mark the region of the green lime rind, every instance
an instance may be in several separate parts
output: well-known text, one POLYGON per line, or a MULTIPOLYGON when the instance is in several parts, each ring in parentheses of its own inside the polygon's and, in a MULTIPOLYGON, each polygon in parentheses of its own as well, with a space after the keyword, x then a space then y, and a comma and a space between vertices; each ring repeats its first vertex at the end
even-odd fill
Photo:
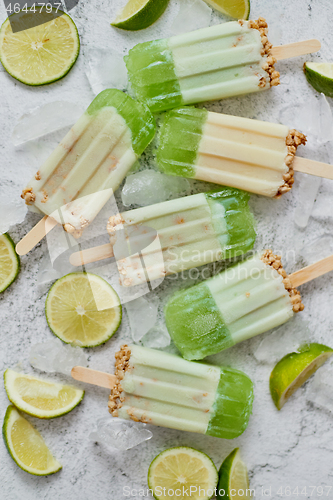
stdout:
MULTIPOLYGON (((213 491, 213 495, 209 497, 204 495, 200 496, 200 500, 208 500, 214 496, 214 491, 217 485, 218 481, 218 472, 215 465, 211 459, 208 455, 202 452, 191 447, 181 446, 180 447, 176 447, 165 450, 155 457, 151 463, 148 470, 148 485, 149 489, 153 492, 153 495, 156 500, 165 500, 165 495, 159 496, 155 493, 155 488, 160 485, 155 484, 154 480, 155 478, 155 470, 157 465, 163 461, 167 454, 170 454, 170 452, 182 453, 186 453, 193 456, 199 456, 205 461, 205 465, 210 469, 209 471, 211 475, 211 485, 205 489, 213 491)), ((200 486, 197 481, 195 486, 199 487, 200 486)), ((175 485, 175 489, 180 486, 175 485)))
POLYGON ((306 62, 304 65, 304 71, 306 78, 308 82, 313 88, 319 92, 324 94, 329 97, 333 97, 333 63, 318 63, 306 62), (330 74, 329 76, 326 74, 330 74))
POLYGON ((236 2, 233 0, 232 4, 232 8, 230 10, 227 6, 230 2, 230 0, 222 0, 217 1, 211 0, 203 0, 214 9, 221 13, 231 17, 234 19, 241 19, 248 20, 250 15, 250 11, 251 7, 250 0, 241 0, 238 2, 244 6, 244 10, 241 14, 241 10, 237 10, 237 11, 233 8, 236 2))
MULTIPOLYGON (((48 411, 36 408, 23 401, 19 394, 15 391, 14 386, 16 376, 24 377, 24 374, 18 373, 8 368, 4 373, 4 384, 8 399, 16 408, 29 415, 41 419, 49 419, 58 418, 69 413, 80 404, 84 397, 85 391, 76 388, 72 386, 70 387, 75 391, 77 396, 73 399, 72 403, 64 408, 51 411, 48 411)), ((45 381, 49 384, 53 385, 57 388, 66 387, 66 384, 53 383, 49 381, 45 381)), ((45 382, 29 375, 28 378, 36 381, 45 382)))
MULTIPOLYGON (((0 293, 4 292, 16 279, 19 273, 20 269, 20 260, 18 255, 15 250, 15 244, 11 237, 10 237, 8 233, 4 233, 6 234, 0 235, 0 239, 6 246, 8 250, 11 260, 13 264, 13 270, 6 280, 2 281, 0 279, 0 293)), ((1 253, 0 258, 1 260, 1 253)))
MULTIPOLYGON (((39 476, 51 475, 54 474, 62 469, 62 465, 53 457, 53 462, 54 466, 46 470, 41 472, 25 465, 17 456, 12 445, 11 437, 11 430, 13 425, 19 418, 23 418, 14 406, 10 405, 7 409, 3 422, 2 431, 4 442, 9 453, 12 458, 19 467, 26 472, 32 475, 39 476)), ((35 428, 34 431, 42 439, 38 431, 37 432, 35 428)))
POLYGON ((270 376, 270 390, 273 401, 279 411, 288 399, 297 389, 303 385, 308 378, 333 354, 333 349, 325 345, 316 343, 311 343, 301 348, 299 352, 289 354, 285 356, 277 363, 270 376))
POLYGON ((47 296, 45 304, 45 313, 47 322, 49 327, 53 334, 57 337, 63 342, 67 344, 73 344, 77 345, 82 348, 89 347, 97 347, 104 344, 116 333, 120 326, 122 319, 122 306, 118 295, 115 291, 112 286, 99 276, 91 273, 71 273, 61 278, 54 283, 50 289, 47 296), (98 278, 100 280, 111 289, 113 294, 118 300, 118 304, 114 307, 118 309, 119 314, 116 322, 110 328, 108 333, 102 338, 97 341, 91 342, 82 342, 75 344, 75 340, 70 339, 66 339, 61 333, 54 328, 51 318, 50 304, 53 294, 60 282, 63 282, 72 276, 76 276, 79 275, 83 275, 90 276, 94 278, 98 278))
MULTIPOLYGON (((18 76, 18 74, 14 74, 13 70, 9 68, 8 64, 6 64, 5 58, 3 52, 2 46, 5 36, 5 31, 7 26, 10 21, 11 16, 16 16, 20 13, 15 13, 10 16, 5 20, 0 29, 0 61, 7 73, 15 79, 26 85, 36 87, 50 84, 60 80, 66 76, 70 71, 74 65, 79 55, 80 51, 80 39, 79 35, 78 30, 73 20, 69 15, 62 11, 57 12, 62 12, 61 16, 68 18, 71 26, 75 35, 76 46, 71 58, 63 72, 55 77, 53 76, 49 79, 45 81, 39 82, 35 82, 29 81, 23 78, 18 76)), ((26 13, 22 11, 25 17, 26 13)))
POLYGON ((241 462, 244 468, 246 467, 241 460, 240 456, 240 452, 239 448, 235 448, 226 458, 223 462, 219 470, 219 478, 217 496, 217 500, 222 500, 236 498, 240 496, 231 494, 231 490, 235 488, 238 489, 246 490, 246 495, 244 495, 244 498, 251 498, 251 495, 247 495, 249 488, 249 484, 248 477, 246 471, 246 485, 232 485, 231 482, 232 473, 234 466, 237 462, 241 462))
POLYGON ((135 13, 124 19, 124 17, 131 1, 130 0, 124 8, 118 15, 115 21, 110 24, 113 26, 125 30, 132 31, 136 31, 148 28, 160 18, 165 11, 168 5, 169 0, 142 0, 142 7, 137 11, 135 13))

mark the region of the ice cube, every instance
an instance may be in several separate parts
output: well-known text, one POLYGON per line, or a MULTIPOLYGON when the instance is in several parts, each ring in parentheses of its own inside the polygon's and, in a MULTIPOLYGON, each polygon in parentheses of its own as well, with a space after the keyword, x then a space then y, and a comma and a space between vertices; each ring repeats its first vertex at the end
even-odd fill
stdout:
POLYGON ((312 264, 333 254, 333 235, 329 234, 324 235, 319 237, 314 240, 305 246, 300 250, 300 255, 304 262, 308 265, 312 264))
POLYGON ((33 346, 30 352, 29 360, 31 365, 38 370, 50 373, 61 373, 65 375, 71 375, 71 369, 75 366, 87 366, 87 357, 82 348, 64 343, 57 338, 53 338, 45 343, 38 343, 33 346))
POLYGON ((157 320, 158 307, 158 303, 155 301, 149 301, 142 297, 141 297, 126 303, 125 306, 129 319, 131 329, 131 333, 133 341, 136 342, 140 341, 145 335, 155 324, 157 320))
POLYGON ((319 369, 315 374, 313 378, 309 383, 307 389, 306 395, 308 400, 312 402, 316 406, 326 409, 331 412, 333 412, 333 366, 329 365, 319 369))
POLYGON ((15 196, 15 194, 9 198, 9 195, 1 191, 0 196, 0 234, 3 234, 8 231, 11 227, 24 221, 27 211, 27 207, 24 202, 19 195, 15 196))
POLYGON ((321 178, 305 174, 302 174, 299 185, 298 189, 297 204, 294 214, 294 220, 295 224, 301 228, 305 228, 307 225, 310 217, 313 210, 314 205, 321 183, 321 178))
POLYGON ((171 29, 172 34, 177 35, 188 32, 196 30, 201 28, 208 27, 210 23, 212 15, 212 10, 204 1, 200 0, 181 0, 179 11, 172 24, 171 29))
POLYGON ((97 442, 103 445, 111 452, 116 451, 114 450, 122 451, 130 449, 145 441, 150 440, 153 436, 152 432, 146 428, 146 424, 138 424, 132 421, 123 420, 109 416, 100 419, 96 422, 97 428, 89 435, 89 439, 95 442, 97 442))
POLYGON ((123 59, 123 55, 112 49, 90 48, 85 51, 85 71, 93 92, 97 95, 102 91, 109 88, 116 88, 122 90, 126 89, 128 84, 127 70, 123 59))
POLYGON ((314 94, 304 103, 298 103, 282 108, 279 114, 279 118, 280 122, 292 128, 296 128, 307 135, 308 145, 314 147, 326 143, 333 140, 333 120, 331 108, 324 94, 321 94, 318 98, 314 94))
POLYGON ((28 141, 34 140, 45 135, 58 130, 75 123, 85 110, 79 105, 71 102, 55 101, 35 108, 29 111, 22 116, 12 132, 12 140, 15 146, 22 144, 28 141))
POLYGON ((295 352, 303 345, 307 343, 311 340, 311 332, 305 321, 294 317, 295 318, 282 326, 276 329, 271 333, 264 336, 259 345, 253 353, 255 358, 262 363, 275 363, 283 357, 291 352, 295 352))
POLYGON ((135 205, 146 206, 171 199, 177 198, 185 194, 190 187, 189 181, 185 178, 170 176, 148 169, 128 176, 122 191, 122 201, 125 206, 135 205))
POLYGON ((169 346, 171 342, 171 338, 165 325, 159 324, 161 325, 157 325, 150 329, 142 339, 143 345, 149 348, 161 348, 169 346))

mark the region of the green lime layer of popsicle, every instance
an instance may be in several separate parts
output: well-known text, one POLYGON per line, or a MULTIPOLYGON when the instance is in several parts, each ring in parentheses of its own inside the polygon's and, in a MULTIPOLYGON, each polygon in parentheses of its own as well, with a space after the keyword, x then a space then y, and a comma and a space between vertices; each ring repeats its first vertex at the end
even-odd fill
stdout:
POLYGON ((157 160, 160 170, 165 173, 171 175, 187 177, 195 177, 195 164, 202 135, 202 128, 207 118, 208 112, 204 109, 197 109, 193 107, 183 107, 183 108, 172 110, 166 114, 160 133, 160 144, 157 153, 157 160))
POLYGON ((138 156, 140 156, 154 137, 156 129, 155 121, 150 111, 146 105, 136 101, 122 91, 115 89, 108 89, 101 92, 92 102, 87 110, 88 115, 93 115, 104 107, 114 107, 117 111, 117 113, 123 117, 132 134, 132 147, 134 151, 138 156))
POLYGON ((125 59, 130 81, 138 99, 146 103, 154 114, 161 111, 179 106, 183 104, 178 78, 176 77, 172 53, 168 46, 168 41, 163 39, 150 42, 140 43, 130 50, 129 55, 125 59))

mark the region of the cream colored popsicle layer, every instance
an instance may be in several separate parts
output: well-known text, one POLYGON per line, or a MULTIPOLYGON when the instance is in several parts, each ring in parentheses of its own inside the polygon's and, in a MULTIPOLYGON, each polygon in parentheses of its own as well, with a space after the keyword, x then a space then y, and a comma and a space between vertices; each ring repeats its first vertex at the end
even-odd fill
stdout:
POLYGON ((236 189, 224 188, 218 191, 198 194, 137 209, 114 216, 109 219, 107 228, 115 254, 122 284, 126 286, 131 286, 163 277, 167 275, 245 253, 252 248, 255 240, 254 222, 253 217, 248 208, 249 195, 236 189), (116 246, 118 235, 123 236, 124 232, 118 233, 122 229, 128 234, 130 253, 122 258, 117 257, 116 246), (141 251, 141 255, 134 250, 139 247, 141 251), (149 231, 152 231, 152 238, 149 237, 149 231))
POLYGON ((154 113, 183 105, 225 98, 263 90, 279 84, 279 74, 274 67, 276 60, 270 53, 272 47, 267 38, 267 22, 261 18, 256 21, 233 21, 162 40, 157 40, 136 45, 125 59, 131 83, 138 98, 147 104, 154 113))
POLYGON ((122 181, 137 159, 152 139, 155 131, 154 121, 148 109, 120 91, 111 89, 104 91, 97 96, 83 115, 76 123, 23 191, 22 196, 28 205, 36 211, 51 216, 69 232, 79 236, 84 228, 91 222, 122 181))
POLYGON ((268 251, 258 254, 195 286, 176 293, 168 302, 165 311, 166 322, 170 335, 185 359, 200 359, 218 352, 246 339, 265 332, 286 322, 297 312, 304 309, 299 292, 293 287, 281 263, 281 258, 268 251))
POLYGON ((290 190, 294 182, 292 165, 297 148, 301 144, 305 144, 306 139, 304 135, 299 132, 284 125, 265 122, 251 119, 216 113, 189 107, 171 111, 166 115, 160 136, 160 142, 157 158, 160 169, 167 174, 196 178, 202 180, 235 187, 258 194, 270 197, 278 197, 290 190))
POLYGON ((171 354, 134 345, 128 346, 124 345, 116 355, 116 374, 118 382, 111 392, 109 403, 109 411, 116 417, 138 421, 164 427, 205 434, 228 439, 236 437, 242 433, 247 426, 251 411, 253 396, 252 381, 244 374, 236 370, 206 364, 192 363, 171 354))

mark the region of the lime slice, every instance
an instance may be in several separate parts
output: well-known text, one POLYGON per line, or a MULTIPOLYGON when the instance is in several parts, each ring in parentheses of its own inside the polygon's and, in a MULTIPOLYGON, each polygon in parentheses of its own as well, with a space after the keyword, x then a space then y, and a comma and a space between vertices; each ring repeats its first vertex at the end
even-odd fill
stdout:
POLYGON ((245 20, 249 18, 250 10, 250 0, 203 0, 213 8, 222 13, 231 17, 235 19, 243 19, 245 20))
POLYGON ((8 368, 4 374, 4 383, 8 398, 17 408, 34 417, 48 419, 62 416, 68 413, 76 407, 82 400, 84 396, 84 391, 71 386, 41 380, 34 377, 16 372, 8 368))
POLYGON ((20 414, 13 406, 9 406, 6 412, 2 429, 5 443, 10 454, 19 467, 30 474, 37 475, 47 475, 56 473, 62 468, 61 464, 53 457, 39 432, 24 418, 20 414))
POLYGON ((7 233, 0 236, 0 293, 10 286, 16 278, 19 272, 20 266, 20 261, 18 256, 15 250, 15 244, 7 233))
POLYGON ((148 473, 148 483, 149 487, 153 492, 154 497, 158 500, 163 499, 176 498, 180 500, 187 498, 205 500, 210 499, 214 494, 218 479, 217 469, 211 459, 205 454, 192 448, 186 447, 175 447, 167 450, 158 455, 150 465, 148 473))
POLYGON ((88 273, 74 273, 65 276, 54 283, 47 296, 45 308, 47 321, 53 333, 66 343, 72 343, 81 347, 93 347, 104 343, 111 338, 118 328, 121 322, 122 310, 118 296, 112 287, 104 280, 98 276, 88 273))
POLYGON ((272 398, 278 410, 280 410, 289 398, 298 388, 302 386, 307 379, 333 354, 333 350, 331 348, 321 344, 314 343, 304 346, 298 353, 292 353, 287 355, 279 361, 273 370, 270 377, 270 390, 272 398))
POLYGON ((308 81, 318 92, 323 93, 329 97, 333 97, 333 63, 318 63, 306 62, 304 65, 304 69, 305 75, 308 81))
POLYGON ((134 31, 144 29, 152 25, 164 12, 170 0, 129 0, 125 7, 119 12, 114 22, 111 23, 112 26, 126 30, 134 31))
POLYGON ((252 498, 252 493, 255 490, 250 490, 247 469, 241 458, 239 448, 235 448, 231 453, 224 461, 221 466, 219 472, 219 478, 217 499, 220 500, 228 498, 235 500, 247 498, 252 498))
MULTIPOLYGON (((14 33, 13 32, 8 18, 3 24, 0 31, 0 59, 5 69, 11 76, 25 84, 35 86, 52 83, 64 77, 73 66, 79 54, 80 44, 77 28, 72 20, 66 13, 44 24, 25 30, 14 33)), ((27 17, 22 18, 22 22, 29 25, 27 17)), ((34 12, 22 15, 27 16, 34 16, 34 12)))

